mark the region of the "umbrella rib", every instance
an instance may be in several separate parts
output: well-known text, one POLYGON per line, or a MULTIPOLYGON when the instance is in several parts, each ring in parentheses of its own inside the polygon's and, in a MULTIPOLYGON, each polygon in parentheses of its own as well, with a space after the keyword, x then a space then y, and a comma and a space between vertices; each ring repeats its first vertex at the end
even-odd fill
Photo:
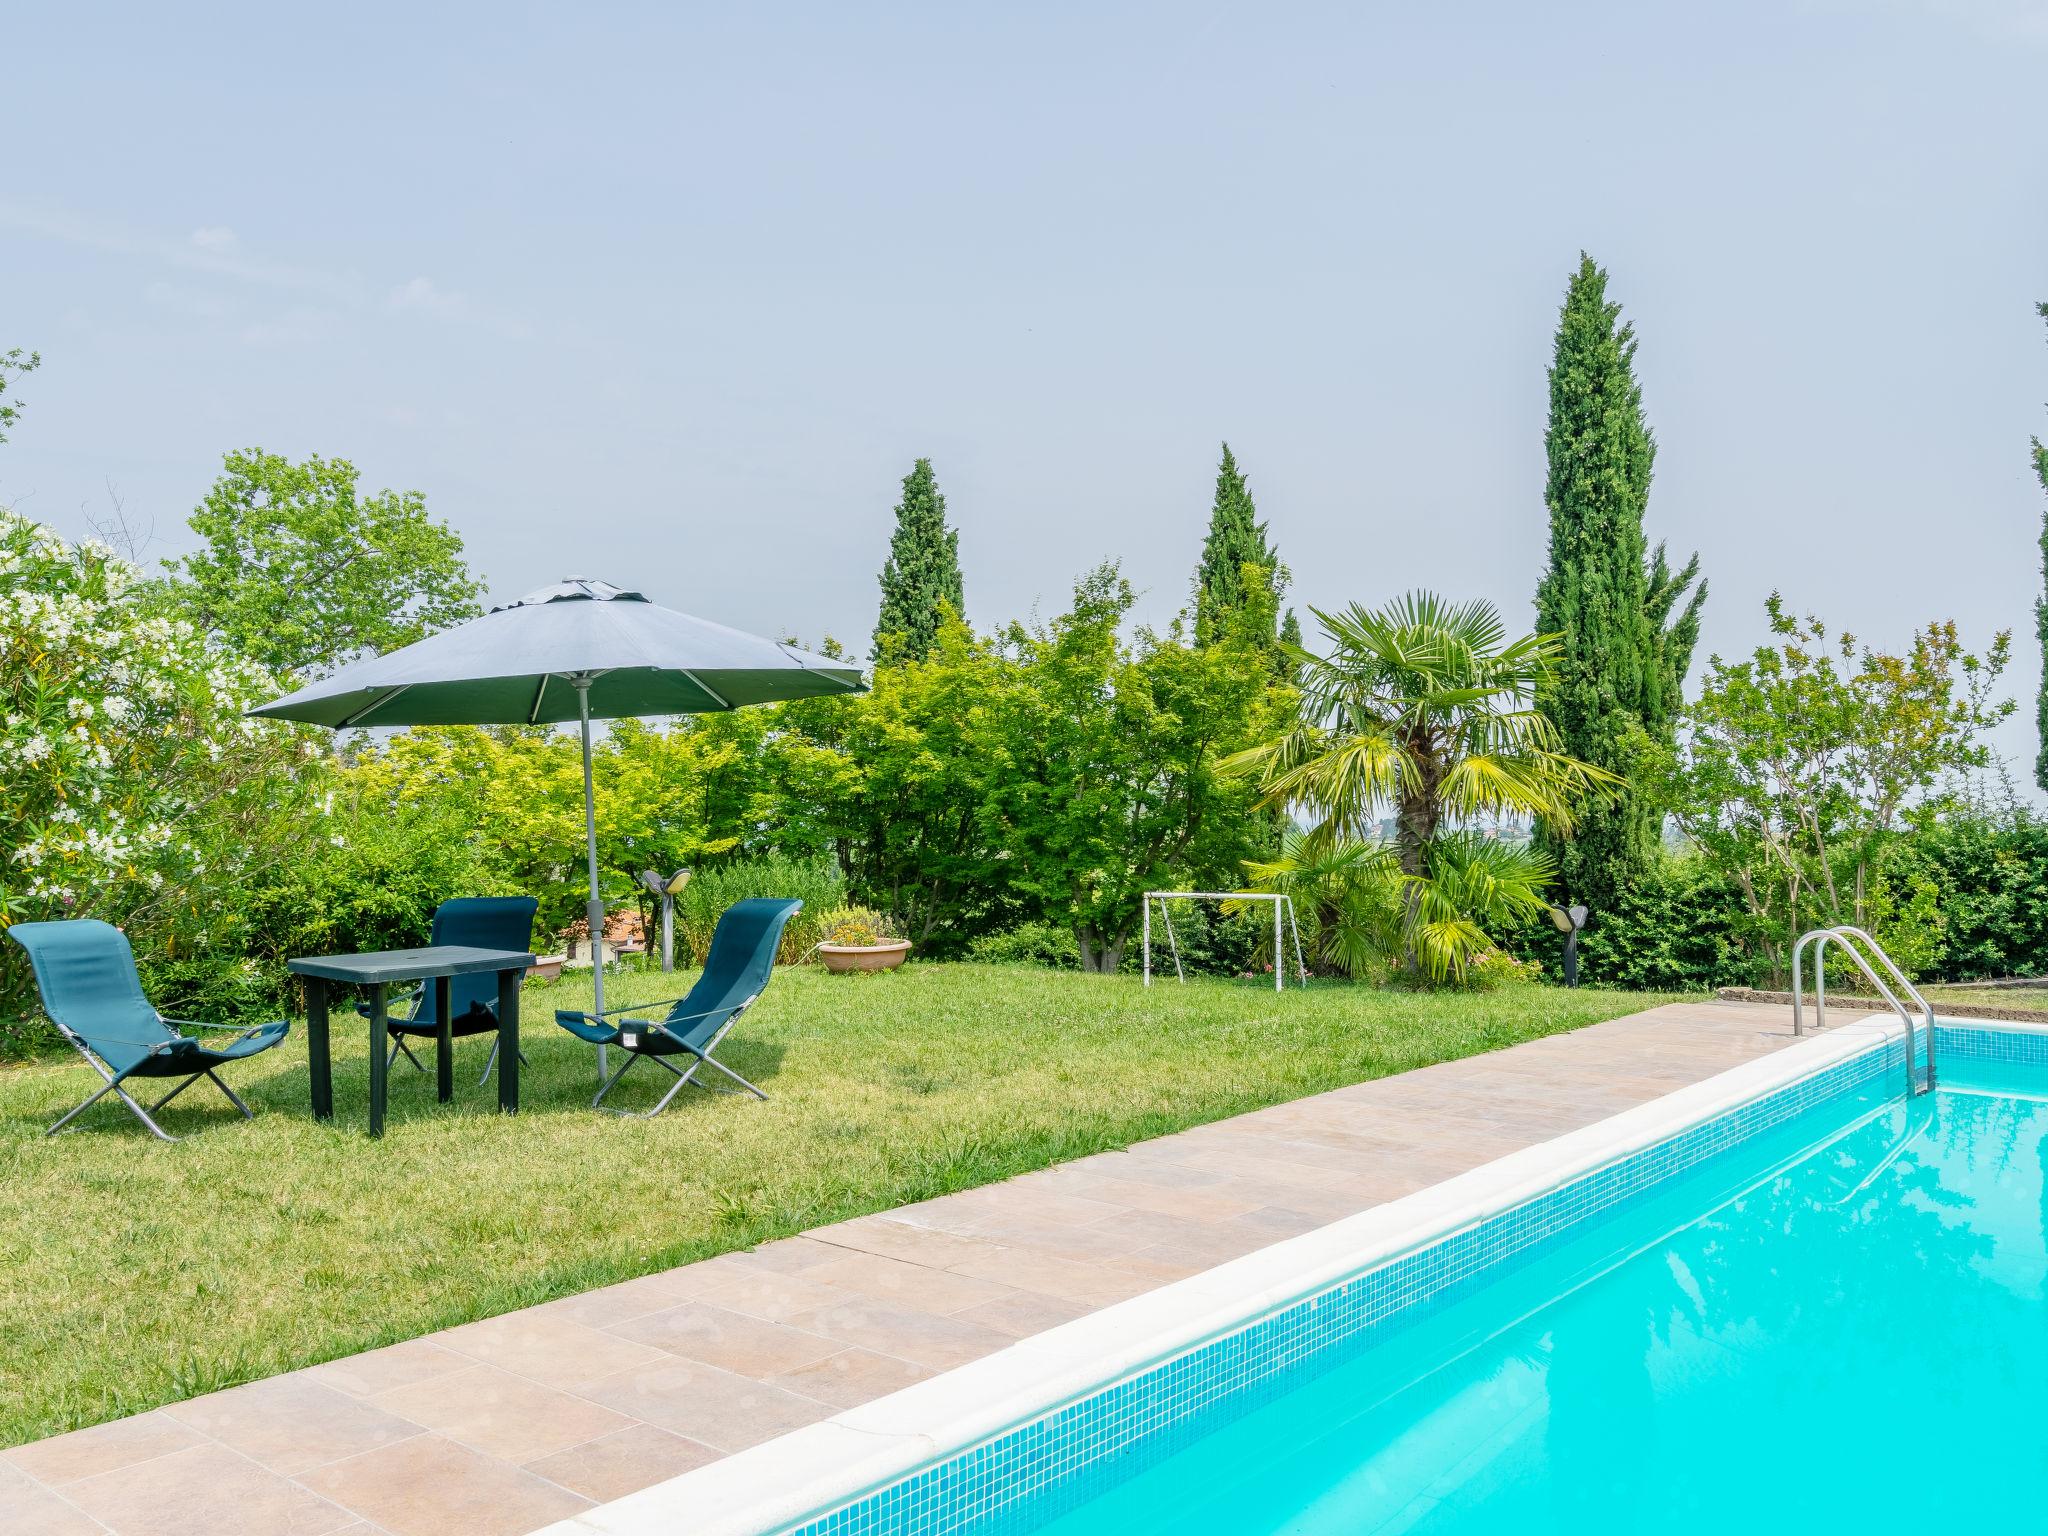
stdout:
POLYGON ((535 694, 532 706, 529 712, 529 724, 536 723, 546 688, 552 674, 543 674, 535 694))
POLYGON ((409 690, 410 683, 392 688, 367 705, 342 720, 336 728, 343 729, 355 726, 362 719, 382 707, 409 690))
POLYGON ((708 696, 722 709, 730 709, 734 706, 723 696, 703 681, 695 672, 685 668, 678 668, 679 672, 708 696))

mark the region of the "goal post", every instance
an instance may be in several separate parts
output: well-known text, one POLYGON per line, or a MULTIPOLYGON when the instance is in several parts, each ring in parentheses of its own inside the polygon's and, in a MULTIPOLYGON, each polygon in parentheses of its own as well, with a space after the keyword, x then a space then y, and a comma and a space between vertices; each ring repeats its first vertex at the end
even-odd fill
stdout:
POLYGON ((1298 983, 1305 985, 1308 978, 1302 958, 1298 925, 1290 895, 1282 892, 1148 891, 1144 893, 1142 931, 1143 985, 1149 989, 1152 978, 1153 907, 1156 901, 1179 982, 1185 980, 1168 902, 1178 899, 1223 902, 1268 902, 1273 907, 1273 968, 1276 992, 1284 989, 1285 935, 1291 932, 1298 983))

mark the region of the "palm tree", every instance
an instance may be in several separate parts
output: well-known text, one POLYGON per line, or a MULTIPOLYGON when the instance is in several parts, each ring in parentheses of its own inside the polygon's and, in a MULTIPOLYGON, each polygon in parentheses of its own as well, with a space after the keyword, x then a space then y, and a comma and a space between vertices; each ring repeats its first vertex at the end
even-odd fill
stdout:
MULTIPOLYGON (((1479 817, 1513 815, 1536 817, 1568 834, 1577 803, 1621 783, 1617 776, 1565 754, 1551 722, 1532 706, 1535 687, 1558 653, 1554 636, 1530 635, 1510 640, 1497 608, 1483 601, 1452 604, 1420 591, 1373 611, 1356 604, 1335 616, 1313 609, 1330 643, 1329 655, 1297 652, 1303 705, 1296 726, 1275 741, 1236 755, 1227 766, 1260 777, 1263 804, 1307 816, 1308 828, 1275 863, 1254 870, 1274 886, 1307 881, 1321 893, 1346 886, 1354 920, 1331 925, 1350 934, 1336 948, 1357 955, 1376 942, 1435 980, 1462 974, 1471 957, 1489 947, 1484 925, 1540 912, 1552 868, 1544 854, 1482 838, 1460 827, 1479 817), (1375 845, 1379 816, 1389 809, 1395 821, 1391 846, 1375 845)), ((1354 969, 1334 951, 1325 957, 1354 969)))

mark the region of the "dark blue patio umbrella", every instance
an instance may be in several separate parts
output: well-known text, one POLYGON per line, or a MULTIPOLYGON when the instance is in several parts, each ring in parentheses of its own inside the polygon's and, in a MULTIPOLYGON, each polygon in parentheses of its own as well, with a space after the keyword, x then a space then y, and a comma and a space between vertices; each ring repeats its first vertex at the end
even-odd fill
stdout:
MULTIPOLYGON (((640 593, 573 576, 478 618, 395 651, 350 666, 251 712, 258 716, 346 727, 581 722, 588 875, 587 915, 595 961, 600 960, 605 911, 599 891, 590 721, 598 719, 701 713, 864 689, 859 670, 852 665, 657 606, 640 593)), ((593 963, 596 1008, 602 1011, 602 965, 593 963)))

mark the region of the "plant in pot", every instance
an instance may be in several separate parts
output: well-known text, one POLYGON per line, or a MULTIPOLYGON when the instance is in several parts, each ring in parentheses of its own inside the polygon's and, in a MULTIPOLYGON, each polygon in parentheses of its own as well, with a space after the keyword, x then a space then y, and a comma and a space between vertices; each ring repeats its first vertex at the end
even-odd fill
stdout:
POLYGON ((903 964, 911 944, 900 937, 888 917, 876 911, 859 907, 845 907, 826 915, 816 952, 829 972, 875 971, 892 969, 903 964))

